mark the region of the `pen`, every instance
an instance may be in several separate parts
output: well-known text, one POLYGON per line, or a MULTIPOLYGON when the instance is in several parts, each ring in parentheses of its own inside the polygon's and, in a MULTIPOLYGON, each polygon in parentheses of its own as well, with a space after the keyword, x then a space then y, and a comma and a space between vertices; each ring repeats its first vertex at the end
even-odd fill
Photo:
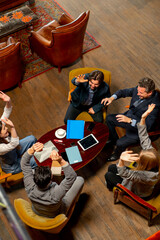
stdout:
POLYGON ((64 141, 62 140, 54 139, 54 141, 59 143, 64 141))
POLYGON ((66 144, 62 143, 58 142, 58 144, 64 145, 66 144))

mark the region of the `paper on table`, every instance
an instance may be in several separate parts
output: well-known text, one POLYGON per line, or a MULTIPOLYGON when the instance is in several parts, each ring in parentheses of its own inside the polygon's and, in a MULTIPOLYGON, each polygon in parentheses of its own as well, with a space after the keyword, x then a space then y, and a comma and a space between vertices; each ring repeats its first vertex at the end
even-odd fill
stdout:
POLYGON ((39 152, 35 152, 34 155, 39 162, 41 163, 47 159, 47 157, 48 159, 50 155, 53 150, 56 150, 58 153, 58 150, 54 144, 50 141, 48 141, 48 142, 44 144, 43 150, 39 152))

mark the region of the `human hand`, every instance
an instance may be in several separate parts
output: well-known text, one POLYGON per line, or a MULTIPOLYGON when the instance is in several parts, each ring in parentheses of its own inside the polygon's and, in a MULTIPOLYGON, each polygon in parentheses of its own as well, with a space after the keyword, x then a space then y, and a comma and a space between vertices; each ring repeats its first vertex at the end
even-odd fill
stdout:
POLYGON ((14 125, 12 121, 6 118, 5 119, 1 119, 2 123, 3 122, 8 126, 12 128, 14 128, 14 125))
POLYGON ((51 157, 52 161, 56 161, 61 162, 62 158, 58 153, 56 150, 53 150, 50 155, 50 159, 51 157))
POLYGON ((28 149, 28 153, 31 155, 35 153, 33 152, 40 152, 43 148, 43 144, 39 142, 36 142, 36 143, 32 145, 32 147, 28 149))
POLYGON ((134 162, 139 160, 139 154, 135 153, 132 152, 134 151, 126 151, 122 152, 122 154, 120 156, 120 160, 124 161, 133 162, 134 162))
POLYGON ((81 83, 88 82, 88 79, 84 79, 85 75, 80 75, 76 76, 76 82, 81 83))
POLYGON ((111 98, 106 98, 102 99, 101 104, 104 104, 104 107, 106 105, 107 106, 111 104, 114 99, 113 97, 109 97, 111 98))
POLYGON ((0 92, 0 98, 5 102, 10 102, 11 100, 9 96, 1 91, 0 92))
POLYGON ((88 111, 88 113, 93 114, 95 114, 94 110, 92 109, 94 108, 89 108, 88 111))
POLYGON ((44 145, 42 144, 44 143, 36 142, 37 143, 33 144, 32 149, 33 147, 34 152, 38 152, 42 150, 44 145))
POLYGON ((115 116, 117 117, 116 118, 118 122, 122 122, 129 123, 131 122, 131 118, 128 118, 128 117, 124 115, 119 114, 115 116))
POLYGON ((156 105, 154 104, 150 104, 149 106, 148 104, 148 109, 142 114, 142 118, 145 118, 152 112, 156 105))

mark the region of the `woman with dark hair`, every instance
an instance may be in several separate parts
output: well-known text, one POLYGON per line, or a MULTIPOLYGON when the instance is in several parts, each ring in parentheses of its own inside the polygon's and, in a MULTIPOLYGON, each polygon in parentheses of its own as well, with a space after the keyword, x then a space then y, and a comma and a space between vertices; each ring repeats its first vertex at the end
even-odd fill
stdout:
POLYGON ((131 151, 126 151, 122 153, 119 160, 117 165, 113 164, 109 166, 108 171, 105 176, 107 187, 111 190, 119 183, 120 183, 140 197, 148 199, 152 194, 154 187, 158 182, 160 178, 160 161, 159 156, 157 151, 153 148, 146 129, 145 120, 149 114, 154 110, 155 104, 148 105, 148 110, 142 115, 140 123, 137 124, 140 141, 143 150, 139 154, 135 154, 131 151), (136 166, 134 169, 130 169, 125 166, 125 162, 133 162, 136 161, 136 166))
POLYGON ((67 124, 67 120, 74 120, 81 112, 85 111, 89 113, 95 122, 103 122, 103 115, 102 110, 105 104, 101 104, 101 100, 105 97, 110 97, 110 90, 108 85, 104 80, 104 73, 98 70, 95 70, 90 73, 85 74, 83 75, 79 75, 75 77, 72 79, 72 83, 77 86, 76 88, 71 94, 72 99, 70 104, 68 108, 64 119, 64 123, 67 124))
MULTIPOLYGON (((0 99, 2 99, 6 104, 4 108, 4 111, 1 117, 0 124, 0 161, 1 167, 4 172, 9 173, 15 174, 21 172, 20 162, 22 154, 36 142, 36 138, 32 135, 27 137, 20 140, 19 139, 18 135, 17 135, 15 127, 12 121, 8 119, 10 115, 12 110, 12 106, 10 97, 1 91, 0 92, 0 99), (10 129, 10 131, 8 131, 8 126, 10 129)), ((34 169, 37 165, 33 157, 32 161, 31 159, 31 165, 34 169)))

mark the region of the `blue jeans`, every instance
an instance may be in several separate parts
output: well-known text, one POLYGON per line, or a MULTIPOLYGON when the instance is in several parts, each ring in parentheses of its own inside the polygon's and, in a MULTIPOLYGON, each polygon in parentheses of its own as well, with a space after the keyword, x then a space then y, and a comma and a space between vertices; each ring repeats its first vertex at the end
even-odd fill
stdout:
MULTIPOLYGON (((20 149, 16 149, 16 148, 11 151, 7 153, 2 156, 1 156, 3 160, 1 166, 3 171, 7 173, 11 173, 14 174, 18 173, 22 171, 21 168, 20 163, 22 155, 35 143, 36 143, 37 139, 32 135, 31 135, 24 138, 19 141, 20 149)), ((37 168, 37 165, 35 161, 33 155, 30 161, 30 164, 33 170, 36 166, 37 168)))

